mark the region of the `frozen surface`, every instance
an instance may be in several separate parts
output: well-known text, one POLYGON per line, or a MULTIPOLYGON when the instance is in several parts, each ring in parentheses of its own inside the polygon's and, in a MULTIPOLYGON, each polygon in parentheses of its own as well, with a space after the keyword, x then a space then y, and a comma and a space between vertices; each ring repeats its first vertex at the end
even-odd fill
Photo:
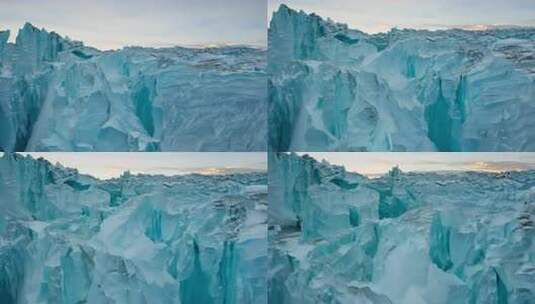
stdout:
POLYGON ((403 173, 396 167, 380 178, 372 179, 308 157, 285 154, 271 154, 269 161, 270 196, 269 201, 269 269, 268 294, 271 303, 365 303, 434 304, 535 303, 535 171, 499 173, 459 172, 403 173))
POLYGON ((9 31, 0 32, 0 150, 11 151, 261 151, 266 149, 267 125, 267 99, 265 66, 266 50, 243 47, 229 47, 194 49, 176 47, 159 49, 130 47, 114 51, 100 51, 44 30, 40 30, 28 23, 20 30, 15 43, 8 43, 9 31))
POLYGON ((173 177, 123 174, 119 179, 99 180, 80 174, 75 170, 52 165, 46 161, 6 153, 0 160, 0 303, 7 303, 193 303, 197 304, 236 303, 266 303, 267 239, 266 225, 267 215, 267 181, 265 173, 253 173, 215 176, 190 175, 173 177))
POLYGON ((268 71, 270 75, 269 86, 269 133, 270 149, 277 151, 535 151, 535 34, 535 28, 516 28, 481 31, 449 30, 445 31, 403 30, 394 29, 386 33, 370 35, 312 14, 295 11, 283 5, 272 16, 269 30, 268 71))

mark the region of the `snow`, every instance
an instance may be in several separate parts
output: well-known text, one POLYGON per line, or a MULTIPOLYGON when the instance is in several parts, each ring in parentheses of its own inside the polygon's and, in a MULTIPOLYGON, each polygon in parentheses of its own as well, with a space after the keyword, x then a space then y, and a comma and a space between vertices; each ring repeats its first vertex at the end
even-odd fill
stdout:
POLYGON ((158 176, 125 174, 118 178, 103 180, 80 174, 75 170, 53 165, 43 159, 37 160, 17 154, 5 153, 0 159, 0 298, 4 303, 266 303, 267 237, 266 227, 267 213, 267 177, 265 173, 251 173, 220 175, 202 175, 158 176), (198 299, 200 289, 205 297, 198 299))
POLYGON ((317 15, 295 11, 282 4, 272 17, 269 30, 268 71, 270 76, 269 99, 269 144, 272 151, 529 151, 535 150, 535 137, 531 123, 535 107, 535 28, 490 29, 485 31, 445 30, 437 31, 393 29, 389 32, 370 35, 321 18, 317 15))
POLYGON ((8 32, 0 32, 0 149, 6 151, 236 151, 261 151, 266 149, 267 126, 266 51, 242 46, 197 49, 176 47, 159 49, 132 47, 114 51, 100 51, 26 24, 17 36, 16 43, 7 43, 8 32))
POLYGON ((268 280, 268 297, 277 303, 432 303, 436 304, 457 303, 530 303, 535 296, 533 264, 535 260, 535 206, 532 189, 535 184, 535 171, 514 171, 507 174, 474 172, 448 172, 406 173, 396 167, 382 177, 371 179, 325 162, 319 162, 310 157, 284 153, 271 153, 269 161, 270 199, 268 224, 270 269, 268 280), (353 220, 357 212, 359 221, 353 220))

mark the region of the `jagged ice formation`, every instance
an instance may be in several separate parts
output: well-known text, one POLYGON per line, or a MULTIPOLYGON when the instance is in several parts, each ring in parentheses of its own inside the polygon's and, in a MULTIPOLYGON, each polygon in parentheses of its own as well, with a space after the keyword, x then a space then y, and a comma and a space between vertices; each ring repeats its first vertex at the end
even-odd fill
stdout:
POLYGON ((535 28, 490 29, 485 31, 447 30, 438 31, 393 29, 389 32, 371 35, 318 16, 295 11, 283 5, 272 16, 269 31, 268 65, 269 134, 270 149, 274 151, 535 151, 535 52, 535 28))
POLYGON ((267 177, 265 173, 230 174, 213 176, 191 175, 173 177, 123 174, 119 179, 99 180, 70 169, 15 154, 5 154, 0 160, 0 303, 193 303, 197 304, 234 303, 266 303, 267 239, 266 231, 267 209, 267 177))
POLYGON ((177 47, 156 49, 151 48, 129 47, 114 51, 101 51, 35 27, 28 23, 19 31, 15 43, 8 43, 9 31, 0 31, 0 150, 15 151, 261 151, 266 149, 267 125, 267 101, 265 65, 266 50, 243 47, 227 47, 195 49, 177 47))
POLYGON ((456 172, 403 173, 396 167, 380 178, 371 179, 325 162, 319 162, 310 157, 280 153, 269 155, 269 179, 270 183, 268 227, 269 235, 269 258, 268 295, 271 303, 315 303, 434 304, 535 303, 535 171, 523 171, 504 173, 456 172))

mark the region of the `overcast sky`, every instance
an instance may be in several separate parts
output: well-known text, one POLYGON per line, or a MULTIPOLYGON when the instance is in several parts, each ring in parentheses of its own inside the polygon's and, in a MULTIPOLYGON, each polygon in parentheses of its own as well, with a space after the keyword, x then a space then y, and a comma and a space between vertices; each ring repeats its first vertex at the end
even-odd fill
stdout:
POLYGON ((308 154, 318 160, 324 159, 333 164, 345 166, 347 171, 356 172, 366 175, 372 176, 384 174, 389 171, 394 166, 398 165, 402 171, 488 171, 495 172, 513 170, 518 170, 535 169, 535 153, 421 153, 346 153, 342 152, 322 153, 311 153, 299 153, 300 155, 304 154, 308 154))
POLYGON ((301 9, 309 13, 314 12, 323 17, 329 17, 335 21, 348 24, 352 28, 372 33, 386 31, 393 27, 404 28, 413 28, 440 29, 454 27, 463 27, 472 28, 476 25, 524 25, 535 26, 535 0, 529 0, 403 0, 279 0, 268 0, 270 15, 282 2, 295 9, 301 9))
POLYGON ((266 23, 267 7, 266 0, 110 0, 55 0, 51 1, 29 0, 0 0, 0 30, 10 29, 12 32, 11 41, 25 22, 29 22, 40 28, 58 32, 60 35, 83 41, 86 45, 104 49, 114 49, 129 45, 150 46, 157 47, 179 45, 244 44, 262 46, 266 45, 266 23))
MULTIPOLYGON (((267 170, 267 153, 259 152, 233 153, 216 152, 190 153, 179 152, 145 153, 106 153, 102 152, 90 153, 74 153, 54 152, 50 153, 30 152, 19 153, 25 155, 31 154, 34 158, 43 157, 54 164, 58 162, 67 167, 76 168, 82 173, 92 175, 99 178, 110 178, 120 176, 123 172, 128 170, 134 174, 139 173, 172 175, 194 173, 202 173, 207 174, 267 170)), ((403 171, 486 171, 497 172, 501 171, 535 169, 535 153, 429 153, 425 152, 413 153, 368 152, 364 153, 338 152, 300 152, 299 155, 308 154, 319 161, 324 159, 333 164, 342 165, 349 171, 372 176, 382 175, 398 164, 403 171)))
POLYGON ((242 153, 218 152, 188 153, 169 153, 165 152, 157 153, 78 153, 51 152, 53 153, 19 153, 23 155, 31 155, 35 158, 42 157, 54 164, 58 162, 67 167, 78 169, 80 173, 87 174, 100 178, 106 179, 119 176, 127 170, 134 174, 141 173, 152 174, 175 175, 194 173, 208 174, 266 170, 267 166, 266 154, 258 152, 242 153))

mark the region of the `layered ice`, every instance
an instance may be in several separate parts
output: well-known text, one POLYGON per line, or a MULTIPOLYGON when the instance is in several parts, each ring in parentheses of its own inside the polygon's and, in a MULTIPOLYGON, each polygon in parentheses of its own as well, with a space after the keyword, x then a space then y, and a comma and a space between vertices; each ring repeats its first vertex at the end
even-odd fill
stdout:
POLYGON ((15 43, 8 43, 9 31, 0 32, 0 150, 15 151, 261 151, 266 149, 267 126, 266 55, 265 50, 239 46, 231 46, 212 48, 151 48, 129 47, 113 51, 101 51, 35 27, 28 23, 19 31, 15 43))
POLYGON ((492 303, 535 303, 535 171, 525 171, 498 173, 456 172, 405 173, 396 167, 382 177, 373 179, 309 157, 281 153, 270 155, 269 172, 270 185, 269 210, 269 261, 268 295, 271 303, 397 303, 401 304, 492 303))
POLYGON ((535 111, 535 28, 512 28, 471 31, 457 29, 436 31, 399 29, 371 35, 322 18, 317 15, 298 12, 283 5, 273 15, 269 28, 268 71, 270 75, 269 86, 269 134, 270 148, 275 151, 535 151, 534 115, 535 111))
POLYGON ((267 177, 265 173, 251 173, 208 176, 201 175, 159 176, 123 174, 120 178, 100 180, 48 162, 6 153, 0 161, 0 302, 5 303, 212 303, 267 303, 266 288, 267 256, 267 177))

